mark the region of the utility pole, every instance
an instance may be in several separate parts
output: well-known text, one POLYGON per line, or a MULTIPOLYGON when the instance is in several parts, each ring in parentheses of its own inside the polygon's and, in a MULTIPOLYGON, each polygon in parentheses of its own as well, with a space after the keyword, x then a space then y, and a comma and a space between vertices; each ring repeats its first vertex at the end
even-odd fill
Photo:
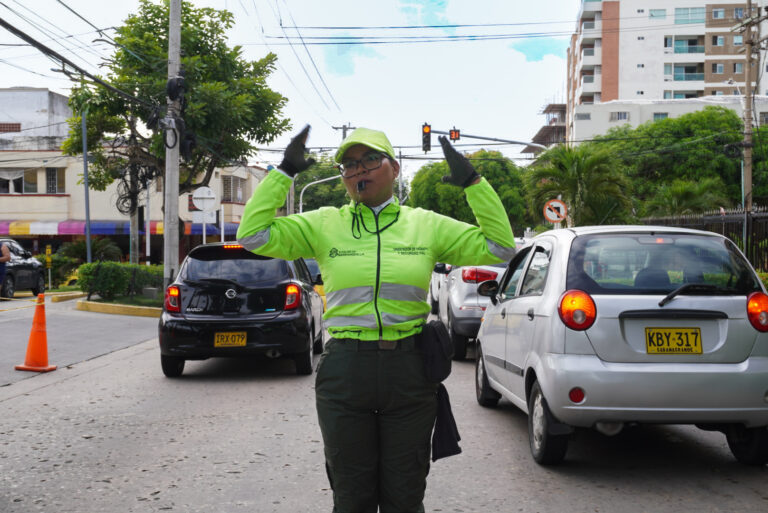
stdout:
POLYGON ((745 50, 745 107, 744 118, 745 122, 744 133, 744 148, 743 152, 744 160, 744 187, 745 201, 744 208, 748 216, 752 209, 752 138, 753 124, 752 101, 753 96, 752 77, 753 50, 752 27, 754 23, 759 23, 759 16, 755 19, 752 18, 752 0, 747 0, 746 16, 749 21, 745 23, 745 32, 744 36, 745 50))
POLYGON ((338 130, 342 130, 342 140, 346 139, 348 130, 353 130, 357 128, 349 125, 351 124, 346 124, 339 127, 332 126, 333 129, 338 130))
MULTIPOLYGON (((163 249, 164 267, 163 276, 164 286, 167 287, 176 276, 179 268, 179 226, 178 222, 179 210, 179 133, 176 129, 165 127, 166 132, 174 131, 174 143, 172 148, 166 148, 164 187, 164 236, 163 249)), ((170 0, 168 62, 168 80, 179 76, 180 66, 181 0, 170 0)), ((180 101, 168 98, 168 118, 176 118, 180 112, 180 101)))
POLYGON ((85 214, 86 222, 85 226, 86 236, 87 263, 92 263, 92 254, 90 228, 89 186, 88 179, 88 159, 87 136, 87 116, 88 108, 87 106, 81 114, 82 120, 81 128, 82 132, 83 152, 83 180, 85 192, 85 214))

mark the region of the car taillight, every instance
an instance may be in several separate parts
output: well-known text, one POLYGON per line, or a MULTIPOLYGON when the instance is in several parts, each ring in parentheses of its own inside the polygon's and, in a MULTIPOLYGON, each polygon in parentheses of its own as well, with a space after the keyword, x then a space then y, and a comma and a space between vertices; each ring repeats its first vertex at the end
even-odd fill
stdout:
POLYGON ((181 304, 180 289, 176 285, 172 285, 167 288, 165 292, 165 296, 164 305, 167 312, 180 312, 181 308, 181 304))
POLYGON ((496 279, 498 273, 479 268, 473 267, 466 267, 462 269, 462 281, 469 283, 480 283, 484 281, 492 280, 496 279))
POLYGON ((299 307, 301 298, 301 293, 300 289, 297 285, 293 284, 289 284, 286 288, 286 296, 284 309, 286 310, 295 309, 299 307))
POLYGON ((750 322, 754 328, 761 332, 765 332, 768 331, 768 295, 761 292, 755 292, 748 296, 747 305, 747 314, 750 322))
POLYGON ((596 307, 594 302, 590 295, 580 290, 568 290, 562 294, 559 303, 558 313, 565 325, 574 330, 585 330, 592 326, 596 318, 596 307))

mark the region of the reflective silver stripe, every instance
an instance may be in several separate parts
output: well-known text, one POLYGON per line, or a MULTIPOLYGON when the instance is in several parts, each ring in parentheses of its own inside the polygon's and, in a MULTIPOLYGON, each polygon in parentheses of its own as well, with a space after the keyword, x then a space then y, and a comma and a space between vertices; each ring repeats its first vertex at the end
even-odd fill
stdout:
POLYGON ((502 260, 507 261, 512 259, 516 253, 516 249, 513 247, 505 247, 500 245, 489 239, 486 239, 488 250, 494 255, 502 260))
POLYGON ((270 235, 270 228, 267 228, 258 232, 253 235, 237 239, 238 242, 246 249, 251 251, 260 247, 264 245, 269 241, 270 235))
POLYGON ((357 287, 354 287, 331 291, 326 294, 327 308, 329 309, 337 306, 344 305, 371 302, 373 299, 374 290, 372 286, 361 286, 357 287))
POLYGON ((416 286, 392 283, 382 283, 379 289, 379 298, 390 300, 413 301, 426 301, 426 290, 416 286))
POLYGON ((420 319, 425 319, 427 316, 427 314, 411 316, 399 315, 387 313, 382 313, 382 322, 385 326, 389 326, 397 324, 404 323, 408 321, 420 319))
POLYGON ((358 327, 374 329, 378 328, 377 320, 375 315, 363 315, 361 316, 343 316, 331 317, 323 321, 325 328, 332 327, 358 327))

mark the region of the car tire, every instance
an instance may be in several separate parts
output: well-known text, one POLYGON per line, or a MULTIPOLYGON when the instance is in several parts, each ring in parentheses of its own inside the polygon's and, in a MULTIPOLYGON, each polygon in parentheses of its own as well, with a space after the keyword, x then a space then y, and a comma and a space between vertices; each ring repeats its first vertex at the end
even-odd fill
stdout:
POLYGON ((484 361, 482 355, 482 351, 480 343, 478 341, 475 365, 475 385, 477 402, 482 406, 487 407, 496 407, 501 396, 499 393, 491 388, 486 374, 484 361))
POLYGON ((433 314, 438 314, 439 312, 439 304, 437 300, 433 297, 431 292, 431 290, 429 295, 430 297, 430 313, 433 314))
POLYGON ((32 293, 36 296, 42 293, 44 293, 45 289, 45 281, 44 277, 41 273, 40 275, 38 275, 36 286, 31 289, 32 293))
POLYGON ((305 351, 293 355, 297 375, 308 375, 312 374, 313 370, 312 363, 312 349, 310 348, 305 351))
POLYGON ((13 298, 15 294, 15 282, 13 276, 6 274, 1 287, 2 297, 13 298))
POLYGON ((185 364, 184 358, 162 355, 161 356, 161 364, 162 370, 165 376, 171 378, 175 378, 181 376, 183 372, 185 364))
MULTIPOLYGON (((318 354, 322 353, 324 348, 323 339, 323 334, 322 329, 317 337, 313 341, 312 349, 314 354, 318 354)), ((312 333, 314 333, 314 325, 312 328, 312 333)))
POLYGON ((453 360, 460 361, 466 359, 467 347, 469 338, 460 334, 456 333, 453 327, 453 317, 450 312, 450 308, 449 306, 448 317, 449 321, 448 326, 448 330, 454 350, 453 360))
POLYGON ((528 429, 530 450, 534 460, 541 465, 547 465, 559 463, 564 459, 568 444, 568 435, 552 435, 549 431, 554 418, 549 409, 545 398, 537 381, 534 381, 528 400, 528 429))
POLYGON ((736 460, 744 464, 761 466, 768 463, 768 427, 747 428, 742 425, 735 425, 728 428, 725 432, 728 445, 736 460))

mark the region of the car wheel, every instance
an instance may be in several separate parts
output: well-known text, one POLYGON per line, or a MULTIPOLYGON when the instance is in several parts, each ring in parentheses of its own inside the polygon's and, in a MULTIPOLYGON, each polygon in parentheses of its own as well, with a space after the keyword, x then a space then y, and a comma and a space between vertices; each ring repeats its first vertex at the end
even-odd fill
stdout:
POLYGON ((744 464, 751 465, 763 465, 768 463, 768 427, 747 428, 742 425, 735 425, 729 427, 725 434, 729 448, 737 461, 744 464))
MULTIPOLYGON (((321 331, 318 335, 313 341, 313 352, 314 354, 318 354, 322 353, 323 349, 323 334, 322 329, 321 331)), ((313 325, 312 332, 313 334, 314 332, 314 327, 313 325)))
POLYGON ((295 363, 296 371, 297 375, 311 375, 313 370, 312 365, 312 348, 294 355, 293 358, 295 363))
POLYGON ((495 407, 501 397, 499 393, 491 388, 486 373, 484 363, 482 356, 482 350, 479 342, 477 345, 477 352, 475 364, 475 385, 477 402, 482 406, 487 407, 495 407))
POLYGON ((535 461, 540 464, 545 465, 559 463, 565 457, 568 443, 568 435, 553 435, 549 432, 553 417, 537 381, 535 381, 528 400, 528 426, 530 450, 535 461))
POLYGON ((448 329, 452 344, 453 344, 454 352, 453 359, 457 361, 463 360, 466 358, 468 338, 455 332, 453 325, 453 317, 450 311, 450 306, 449 309, 448 316, 449 322, 448 329))
POLYGON ((31 289, 32 293, 36 296, 44 292, 45 290, 45 281, 44 277, 41 273, 38 277, 37 281, 36 286, 31 289))
POLYGON ((2 284, 2 296, 8 298, 13 298, 15 294, 15 284, 14 279, 11 275, 6 274, 2 284))
POLYGON ((433 297, 431 292, 431 290, 429 295, 430 297, 430 313, 433 314, 438 314, 439 310, 439 304, 437 300, 433 297))
POLYGON ((185 364, 184 358, 162 355, 161 356, 161 365, 163 373, 166 377, 173 378, 181 376, 183 372, 185 364))

